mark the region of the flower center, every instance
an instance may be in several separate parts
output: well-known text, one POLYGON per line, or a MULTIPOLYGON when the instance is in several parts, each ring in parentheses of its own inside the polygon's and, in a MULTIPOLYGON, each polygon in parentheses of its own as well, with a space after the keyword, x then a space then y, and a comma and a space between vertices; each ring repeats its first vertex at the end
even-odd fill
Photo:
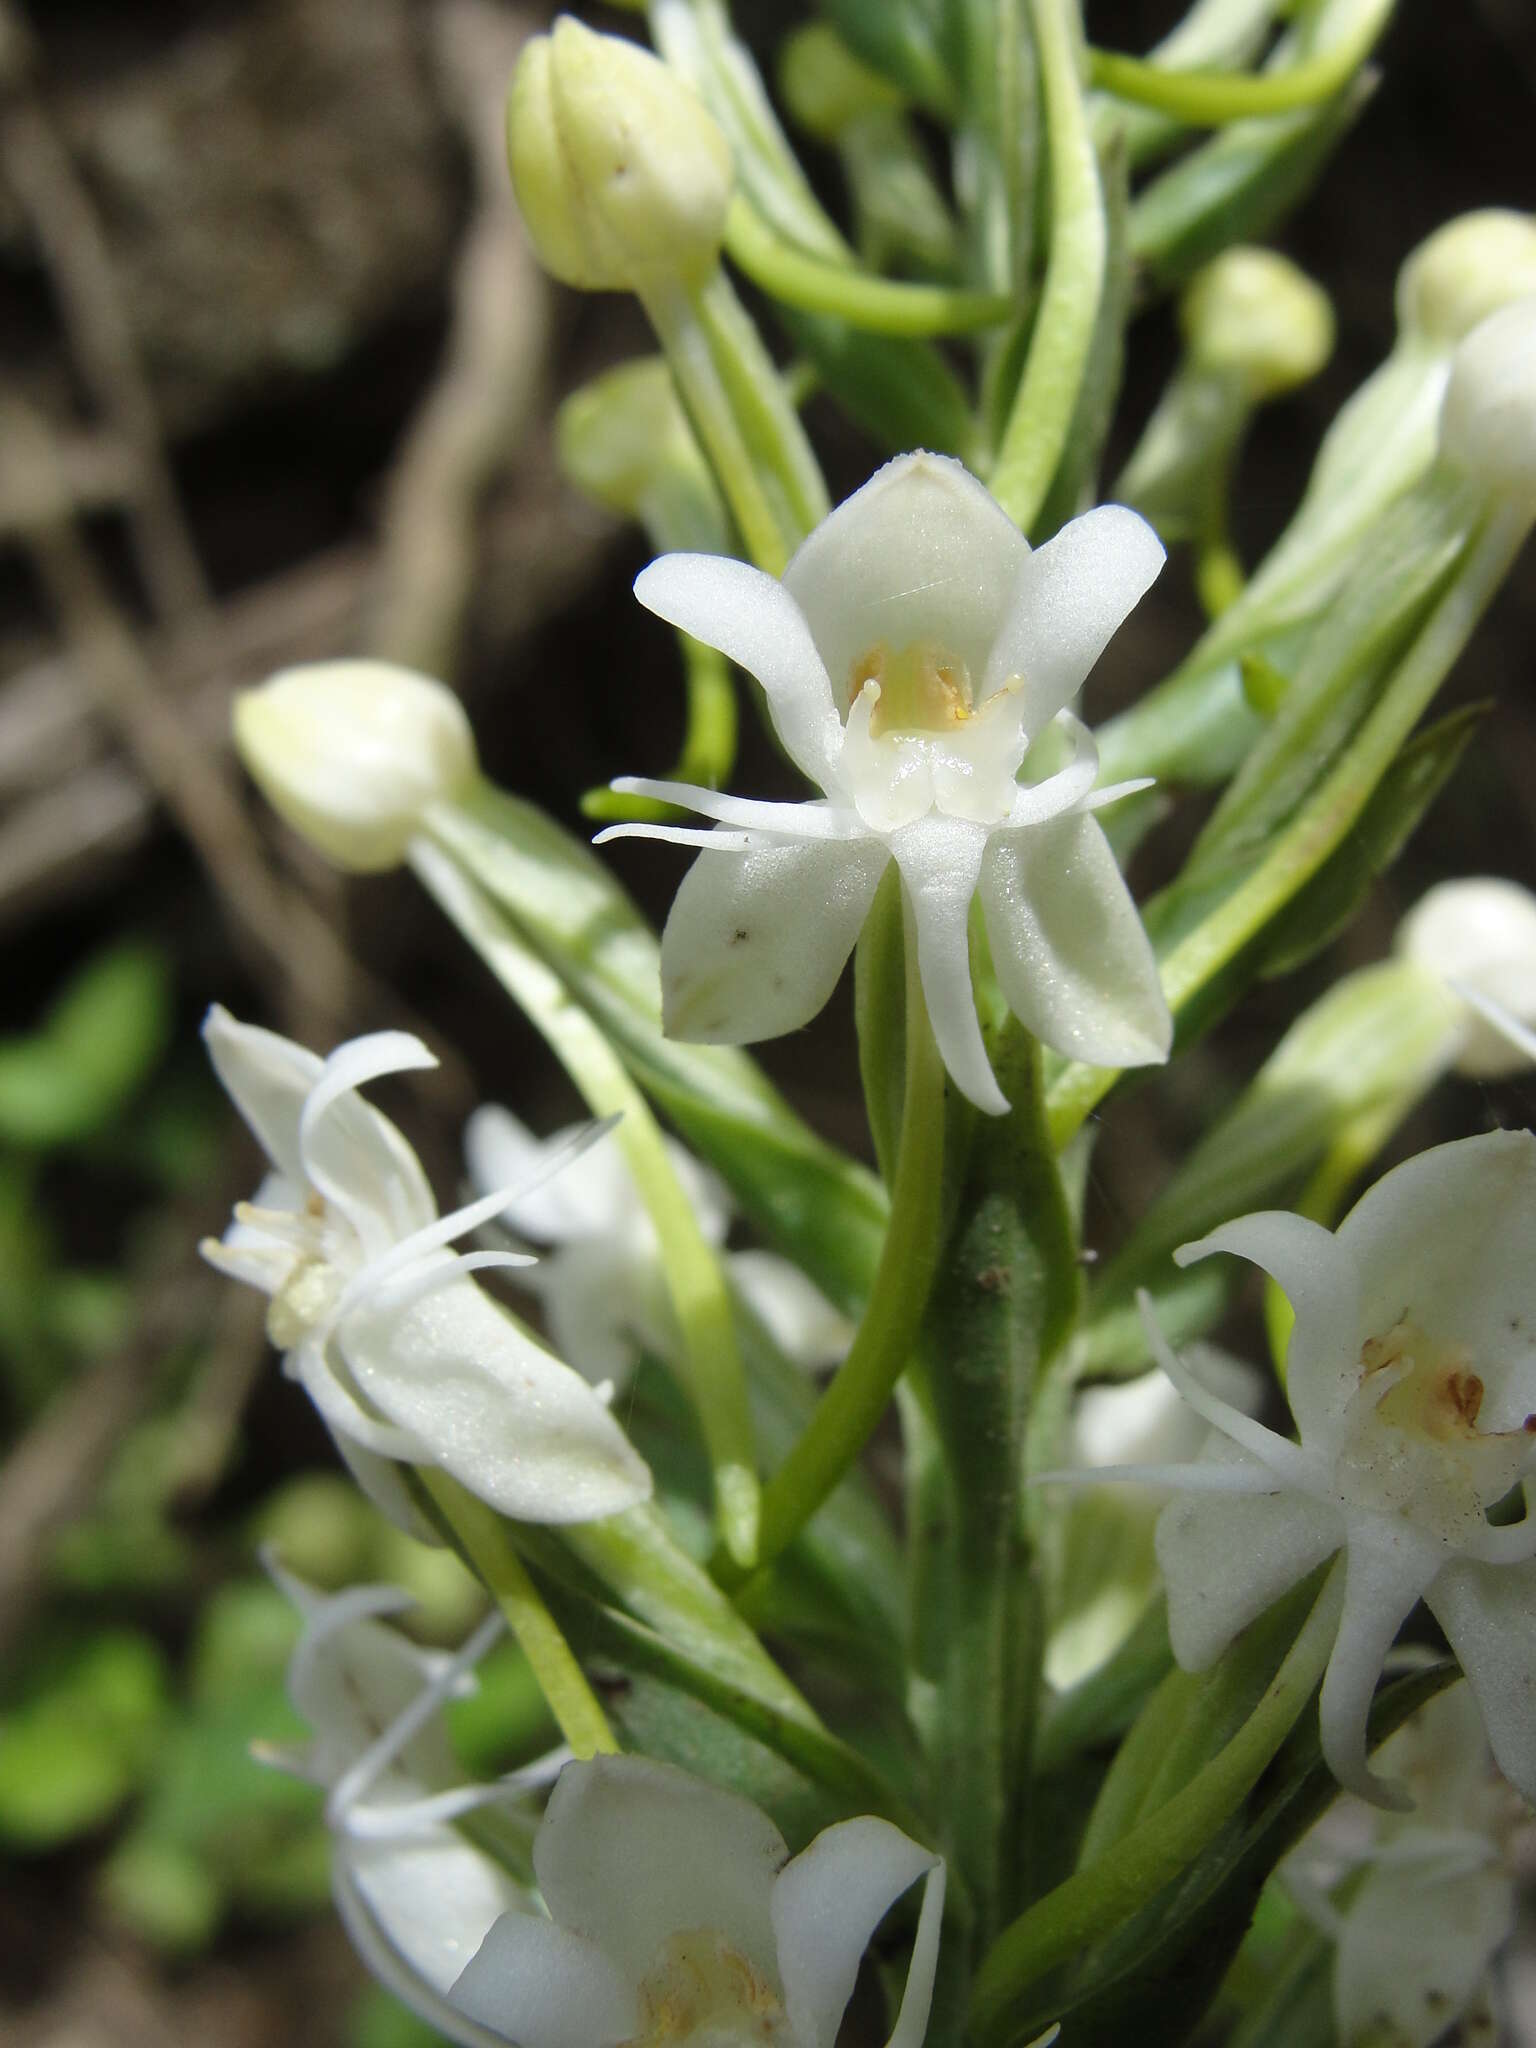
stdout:
POLYGON ((641 2031, 625 2048, 670 2048, 674 2044, 690 2044, 690 2048, 735 2048, 741 2043, 764 2044, 764 2048, 790 2048, 791 2041, 780 1997, 755 1966, 714 1929, 695 1929, 674 1934, 664 1943, 656 1961, 639 1986, 641 2031))
POLYGON ((1350 1407, 1341 1465, 1360 1504, 1403 1514, 1453 1544, 1485 1524, 1486 1510, 1514 1485, 1530 1457, 1536 1415, 1512 1432, 1479 1431, 1476 1425, 1486 1391, 1465 1346, 1438 1344, 1406 1317, 1361 1347, 1361 1385, 1350 1407))
POLYGON ((966 663, 934 642, 921 639, 893 652, 885 642, 878 642, 852 663, 849 681, 849 702, 856 700, 867 681, 875 681, 880 693, 870 721, 870 736, 877 738, 888 732, 944 732, 965 723, 974 712, 974 695, 966 663))

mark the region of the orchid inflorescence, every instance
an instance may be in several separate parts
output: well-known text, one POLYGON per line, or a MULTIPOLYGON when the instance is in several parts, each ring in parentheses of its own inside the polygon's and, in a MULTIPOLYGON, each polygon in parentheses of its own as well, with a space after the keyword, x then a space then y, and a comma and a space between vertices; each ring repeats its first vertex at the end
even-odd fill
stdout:
POLYGON ((1402 268, 1396 344, 1330 427, 1294 517, 1250 575, 1229 520, 1252 415, 1322 367, 1333 319, 1321 288, 1243 235, 1281 214, 1336 139, 1392 0, 1193 10, 1147 62, 1086 48, 1073 0, 944 9, 835 0, 787 48, 783 100, 847 172, 847 231, 817 198, 722 0, 653 0, 654 54, 565 18, 527 47, 509 102, 511 173, 532 241, 558 278, 639 298, 663 356, 575 395, 559 427, 568 467, 652 543, 634 595, 680 636, 690 705, 680 765, 591 793, 600 844, 643 838, 693 854, 658 941, 604 863, 531 804, 488 783, 453 692, 380 660, 292 668, 238 704, 240 752, 280 814, 344 869, 409 866, 558 1058, 591 1117, 543 1139, 497 1103, 467 1127, 468 1203, 442 1215, 409 1142, 361 1092, 432 1063, 420 1039, 384 1030, 319 1056, 214 1010, 207 1048, 272 1169, 209 1258, 270 1296, 268 1332, 378 1507, 472 1568, 487 1614, 456 1655, 415 1646, 392 1588, 317 1591, 272 1564, 303 1616, 290 1687, 314 1742, 288 1764, 324 1789, 339 1911, 375 1973, 451 2040, 535 2048, 826 2048, 1195 2038, 1416 2048, 1494 2008, 1514 1911, 1514 1817, 1536 1787, 1536 1137, 1486 1127, 1380 1170, 1402 1124, 1446 1076, 1515 1076, 1536 1058, 1536 900, 1512 880, 1444 881, 1402 921, 1393 950, 1317 994, 1239 1092, 1187 1084, 1165 1119, 1194 1127, 1181 1158, 1100 1259, 1094 1151, 1122 1074, 1184 1059, 1249 992, 1323 953, 1457 762, 1468 721, 1420 722, 1536 521, 1536 219, 1495 208, 1442 227, 1402 268), (831 1003, 848 959, 874 1173, 809 1128, 743 1048, 800 1031, 831 1003), (1126 320, 1111 239, 1127 236, 1143 300, 1182 286, 1183 354, 1112 495, 1094 503, 1126 320), (483 1782, 456 1762, 454 1708, 487 1653, 522 1659, 562 1739, 483 1782), (1124 634, 1172 548, 1188 548, 1207 623, 1169 674, 1127 703, 1124 634), (819 383, 887 458, 835 507, 794 398, 819 383), (736 795, 731 665, 805 795, 736 795), (1139 908, 1125 869, 1187 787, 1215 794, 1189 849, 1139 908), (1215 1346, 1242 1267, 1265 1274, 1263 1368, 1215 1346), (729 279, 727 258, 783 316, 801 371, 786 379, 729 279), (1330 2035, 1298 1988, 1332 1951, 1330 2035), (1093 728, 1080 694, 1104 671, 1124 707, 1093 728))

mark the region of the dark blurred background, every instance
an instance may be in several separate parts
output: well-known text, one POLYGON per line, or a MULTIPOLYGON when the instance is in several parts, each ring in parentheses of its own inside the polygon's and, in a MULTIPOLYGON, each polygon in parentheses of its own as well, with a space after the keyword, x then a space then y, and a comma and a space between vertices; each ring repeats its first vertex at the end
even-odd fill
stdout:
MULTIPOLYGON (((251 1736, 276 1733, 287 1625, 253 1572, 253 1542, 272 1533, 318 1576, 420 1574, 428 1632, 461 1626, 466 1592, 351 1512, 309 1407, 269 1366, 257 1305, 199 1267, 193 1247, 254 1184, 255 1158, 204 1074, 195 1027, 211 999, 319 1045, 389 1023, 421 1030, 445 1056, 428 1086, 390 1097, 445 1197, 457 1186, 456 1129, 476 1099, 509 1098, 537 1125, 572 1108, 540 1050, 404 876, 342 884, 271 823, 244 787, 225 742, 231 691, 291 661, 371 650, 453 678, 467 697, 489 771, 578 828, 580 792, 618 772, 662 773, 673 757, 681 704, 669 638, 628 597, 645 549, 560 483, 551 453, 551 408, 572 386, 648 341, 627 303, 552 292, 523 247, 500 168, 500 93, 521 39, 553 10, 481 0, 0 0, 0 917, 8 952, 0 1009, 0 2037, 35 2048, 297 2042, 402 2048, 422 2037, 363 1981, 329 1915, 314 1802, 246 1761, 251 1736)), ((1525 0, 1407 1, 1383 48, 1383 86, 1282 245, 1334 295, 1340 341, 1326 374, 1259 420, 1240 477, 1237 541, 1254 559, 1292 507, 1325 422, 1388 346, 1396 266, 1436 223, 1476 205, 1535 206, 1536 15, 1525 0)), ((1536 573, 1529 564, 1479 633, 1449 696, 1497 702, 1460 773, 1325 973, 1381 952, 1400 908, 1445 873, 1497 871, 1536 881, 1536 573)), ((1267 1050, 1300 998, 1290 985, 1263 993, 1199 1056, 1123 1103, 1098 1172, 1102 1242, 1148 1198, 1189 1131, 1267 1050)), ((841 1001, 810 1031, 762 1053, 813 1121, 863 1148, 850 1021, 841 1001)), ((1171 666, 1197 623, 1187 578, 1176 569, 1153 591, 1089 692, 1099 718, 1171 666)), ((1171 321, 1155 312, 1136 328, 1109 474, 1129 448, 1175 356, 1171 321)), ((1412 1140, 1531 1119, 1536 1088, 1443 1088, 1412 1140)), ((1177 16, 1163 0, 1089 0, 1095 41, 1141 51, 1177 16)), ((620 848, 622 873, 659 920, 681 868, 664 849, 620 848)), ((871 454, 818 408, 836 489, 861 482, 871 454)), ((748 715, 740 788, 788 790, 748 715)), ((741 4, 741 27, 766 54, 795 9, 741 4)), ((1189 811, 1147 849, 1138 881, 1154 881, 1190 830, 1189 811)))

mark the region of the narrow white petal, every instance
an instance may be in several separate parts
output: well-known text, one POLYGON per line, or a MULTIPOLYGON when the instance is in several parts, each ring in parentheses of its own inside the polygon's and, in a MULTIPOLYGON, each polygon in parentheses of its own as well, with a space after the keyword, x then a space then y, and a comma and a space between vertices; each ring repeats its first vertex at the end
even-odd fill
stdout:
POLYGON ((665 1031, 671 1036, 692 1041, 742 1044, 776 1036, 806 1024, 827 1002, 857 937, 889 855, 882 841, 866 839, 849 842, 791 844, 744 853, 704 851, 686 876, 664 927, 661 956, 665 1031))
MULTIPOLYGON (((863 1816, 826 1829, 780 1873, 772 1889, 772 1916, 787 2012, 796 2040, 806 2048, 832 2048, 867 1944, 893 1902, 925 1873, 937 1873, 923 1907, 938 1893, 937 1914, 942 1912, 943 1861, 883 1819, 863 1816)), ((920 2042, 927 2023, 937 1949, 936 1928, 920 1934, 914 1949, 901 2016, 893 2042, 920 2042)))
POLYGON ((633 1983, 595 1943, 559 1924, 518 1911, 497 1919, 451 1990, 450 2003, 457 2012, 519 2048, 615 2048, 637 2035, 642 2019, 633 1983))
POLYGON ((851 669, 872 649, 882 644, 894 652, 926 640, 965 663, 974 682, 979 680, 1029 551, 1028 543, 983 486, 954 459, 923 453, 896 457, 823 521, 801 546, 785 571, 784 584, 803 613, 841 706, 847 707, 851 669))
POLYGON ((1061 712, 1053 722, 1066 733, 1072 751, 1057 770, 1040 782, 1026 784, 1015 789, 1005 821, 1010 828, 1038 825, 1075 809, 1092 807, 1089 800, 1099 769, 1098 749, 1090 730, 1071 713, 1061 712))
POLYGON ((1167 1057, 1173 1029, 1150 944, 1109 844, 1095 819, 1078 812, 1018 831, 1006 830, 994 835, 981 870, 980 886, 995 971, 1010 1008, 1037 1037, 1060 1053, 1114 1068, 1159 1062, 1167 1057))
POLYGON ((809 625, 789 589, 761 571, 730 558, 675 552, 652 562, 635 581, 635 597, 653 613, 719 651, 755 677, 764 689, 774 726, 787 751, 807 776, 826 790, 833 785, 842 732, 831 683, 809 625))
POLYGON ((1153 529, 1140 515, 1123 506, 1105 504, 1073 520, 1030 556, 1017 582, 986 667, 983 691, 989 693, 1014 676, 1023 677, 1026 730, 1035 734, 1072 699, 1116 630, 1158 575, 1166 554, 1153 529))
POLYGON ((1191 1672, 1208 1668, 1236 1634, 1340 1546, 1344 1535, 1342 1517, 1325 1505, 1297 1493, 1283 1492, 1248 1498, 1188 1497, 1170 1502, 1158 1519, 1154 1544, 1168 1592, 1170 1637, 1178 1664, 1191 1672))
POLYGON ((371 1257, 396 1240, 433 1222, 437 1207, 417 1158, 394 1125, 357 1095, 361 1086, 391 1073, 434 1068, 438 1060, 420 1040, 405 1032, 385 1031, 348 1041, 331 1052, 302 1109, 298 1135, 305 1179, 347 1218, 371 1257))
POLYGON ((478 1191, 487 1194, 498 1188, 514 1188, 502 1214, 511 1226, 531 1239, 553 1244, 610 1231, 634 1201, 633 1189, 612 1137, 564 1165, 556 1175, 529 1187, 544 1166, 550 1148, 568 1135, 564 1129, 541 1141, 507 1107, 486 1103, 472 1114, 465 1127, 464 1144, 469 1175, 478 1191))
POLYGON ((1435 1575, 1436 1547, 1399 1518, 1352 1518, 1347 1537, 1345 1595, 1338 1636, 1325 1674, 1318 1711, 1323 1759, 1344 1788, 1373 1804, 1400 1809, 1411 1804, 1400 1787, 1375 1776, 1367 1764, 1367 1721, 1370 1705, 1387 1654, 1402 1624, 1435 1575))
POLYGON ((1059 1484, 1082 1488, 1108 1483, 1147 1487, 1164 1487, 1183 1492, 1236 1496, 1275 1495, 1283 1490, 1282 1483, 1267 1464, 1255 1463, 1138 1463, 1069 1467, 1029 1475, 1030 1485, 1059 1484))
POLYGON ((1275 1280, 1297 1314, 1287 1354, 1286 1392, 1304 1444, 1325 1457, 1332 1452, 1350 1400, 1359 1385, 1359 1285, 1355 1262, 1331 1232, 1311 1220, 1286 1211, 1264 1211, 1239 1218, 1174 1252, 1175 1263, 1183 1267, 1215 1253, 1230 1253, 1254 1263, 1275 1280))
POLYGON ((615 792, 647 797, 686 808, 714 821, 752 833, 783 834, 797 838, 845 838, 858 835, 857 819, 838 805, 813 801, 797 803, 739 798, 695 785, 633 777, 617 777, 610 785, 615 792))
POLYGON ((1370 1189, 1340 1226, 1337 1240, 1360 1274, 1361 1299, 1356 1344, 1406 1318, 1443 1345, 1464 1347, 1485 1390, 1476 1425, 1482 1432, 1519 1429, 1536 1404, 1536 1138, 1528 1131, 1499 1131, 1435 1147, 1394 1168, 1370 1189))
POLYGON ((1367 1875, 1343 1915, 1334 1970, 1334 1998, 1339 2037, 1344 2044, 1389 2039, 1396 2048, 1425 2048, 1442 2037, 1469 2006, 1492 1959, 1514 1928, 1514 1884, 1502 1871, 1486 1868, 1451 1876, 1427 1877, 1418 1870, 1378 1866, 1367 1875))
POLYGON ((204 1021, 202 1035, 218 1079, 274 1165, 288 1182, 302 1187, 305 1178, 299 1146, 299 1123, 305 1100, 321 1074, 323 1063, 319 1056, 274 1032, 239 1022, 219 1005, 211 1006, 204 1021))
POLYGON ((1457 1560, 1445 1566, 1424 1594, 1471 1686, 1498 1768, 1529 1804, 1536 1805, 1536 1561, 1512 1566, 1492 1566, 1457 1560))
MULTIPOLYGON (((458 1651, 432 1669, 414 1696, 386 1726, 368 1742, 332 1786, 326 1805, 326 1822, 333 1827, 343 1824, 352 1805, 365 1799, 397 1762, 412 1753, 424 1731, 434 1729, 448 1700, 474 1687, 473 1669, 502 1632, 506 1621, 495 1609, 471 1633, 458 1651)), ((447 1750, 436 1746, 433 1753, 447 1759, 447 1750)), ((441 1742, 436 1734, 428 1739, 435 1745, 441 1742)))
POLYGON ((650 1496, 650 1474, 618 1426, 581 1377, 521 1332, 466 1276, 397 1312, 376 1311, 366 1302, 352 1312, 336 1338, 360 1389, 381 1414, 417 1439, 424 1457, 441 1466, 479 1497, 518 1520, 560 1523, 586 1520, 620 1511, 650 1496))
POLYGON ((970 907, 987 846, 987 829, 959 819, 932 817, 905 827, 891 839, 891 851, 900 868, 916 931, 921 982, 937 1046, 950 1077, 969 1101, 989 1115, 1006 1114, 1009 1106, 990 1068, 976 1009, 970 969, 968 924, 970 907))
POLYGON ((834 1364, 844 1356, 853 1336, 853 1324, 791 1262, 766 1251, 750 1250, 729 1254, 726 1262, 733 1285, 769 1332, 778 1348, 793 1361, 809 1369, 834 1364))
POLYGON ((1161 1330, 1150 1294, 1144 1288, 1137 1292, 1137 1303, 1149 1348, 1165 1374, 1191 1409, 1238 1447, 1267 1466, 1277 1481, 1299 1491, 1311 1490, 1321 1475, 1317 1462, 1301 1446, 1293 1444, 1201 1383, 1186 1367, 1161 1330))
MULTIPOLYGON (((760 850, 775 843, 761 833, 716 827, 635 822, 605 827, 593 836, 593 846, 601 846, 623 840, 642 840, 697 849, 712 848, 740 853, 760 850)), ((798 810, 801 806, 782 806, 787 810, 798 810)))
POLYGON ((752 1803, 668 1765, 637 1756, 607 1756, 568 1765, 557 1782, 535 1844, 534 1860, 540 1891, 559 1925, 599 1946, 632 1984, 653 1966, 665 1942, 675 1933, 703 1928, 718 1933, 779 1990, 780 1986, 770 1905, 774 1879, 788 1859, 787 1846, 774 1824, 752 1803))

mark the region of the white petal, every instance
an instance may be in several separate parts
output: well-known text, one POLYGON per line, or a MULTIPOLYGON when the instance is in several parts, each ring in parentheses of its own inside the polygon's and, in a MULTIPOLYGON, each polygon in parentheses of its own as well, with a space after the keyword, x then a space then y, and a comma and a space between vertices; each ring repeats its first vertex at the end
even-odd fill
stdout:
POLYGON ((791 1360, 811 1370, 838 1362, 845 1354, 855 1332, 853 1324, 790 1262, 770 1252, 751 1250, 728 1254, 727 1264, 733 1284, 779 1348, 791 1360))
POLYGON ((1181 1268, 1220 1251, 1250 1260, 1275 1280, 1297 1314, 1287 1353, 1286 1392, 1304 1444, 1324 1457, 1332 1453, 1347 1407, 1359 1384, 1359 1290, 1355 1263, 1332 1233, 1311 1220, 1285 1211, 1264 1211, 1239 1218, 1173 1253, 1181 1268))
POLYGON ((213 1005, 204 1020, 202 1034, 218 1079, 274 1165, 289 1183, 302 1187, 305 1179, 297 1134, 304 1101, 320 1076, 323 1063, 317 1055, 278 1034, 239 1022, 219 1005, 213 1005))
POLYGON ((848 705, 851 670, 864 655, 882 644, 894 652, 926 640, 965 662, 973 681, 979 681, 1021 570, 1029 557, 1028 543, 983 486, 957 460, 921 452, 896 458, 833 512, 800 547, 785 571, 784 582, 808 623, 840 705, 848 705))
POLYGON ((397 1462, 363 1446, 346 1431, 329 1426, 333 1445, 362 1491, 395 1527, 430 1548, 444 1548, 444 1537, 419 1509, 397 1462))
POLYGON ((1352 1517, 1347 1537, 1345 1595, 1338 1635, 1325 1675, 1318 1709, 1322 1756, 1337 1780, 1357 1796, 1375 1804, 1402 1808, 1410 1803, 1401 1789, 1373 1775, 1367 1763, 1367 1719, 1371 1701, 1387 1654, 1400 1627, 1434 1576, 1439 1557, 1438 1547, 1399 1517, 1352 1517))
POLYGON ((1465 1872, 1453 1878, 1427 1878, 1415 1869, 1373 1868, 1349 1903, 1338 1940, 1334 1979, 1335 2012, 1342 2048, 1371 2041, 1389 2041, 1397 2048, 1429 2048, 1467 2009, 1494 1955, 1513 1929, 1515 1893, 1509 1877, 1494 1869, 1465 1872))
POLYGON ((384 1935, 409 1968, 440 1993, 447 1993, 475 1954, 494 1922, 506 1911, 531 1911, 531 1901, 500 1867, 450 1827, 438 1826, 401 1839, 338 1840, 335 1853, 346 1861, 350 1877, 384 1935))
POLYGON ((779 1990, 779 1981, 770 1904, 774 1879, 788 1859, 787 1846, 775 1825, 752 1803, 668 1765, 637 1756, 604 1756, 566 1766, 551 1797, 533 1852, 539 1888, 559 1925, 598 1945, 630 1983, 637 1983, 654 1964, 664 1943, 675 1933, 701 1929, 717 1932, 779 1990))
POLYGON ((637 2035, 642 2017, 632 1984, 598 1945, 555 1923, 515 1911, 498 1919, 454 1986, 449 1999, 454 2008, 520 2048, 614 2048, 637 2035))
POLYGON ((676 553, 654 560, 638 577, 633 590, 641 603, 666 621, 721 652, 755 677, 764 689, 774 726, 787 751, 808 777, 826 790, 833 781, 842 732, 831 685, 811 630, 790 590, 759 570, 727 557, 676 553))
MULTIPOLYGON (((1229 1499, 1205 1494, 1174 1500, 1161 1512, 1156 1529, 1156 1552, 1168 1591, 1170 1636, 1177 1662, 1190 1672, 1208 1668, 1237 1633, 1342 1545, 1343 1520, 1328 1506, 1296 1493, 1287 1492, 1229 1499)), ((1234 1462, 1245 1466, 1251 1462, 1234 1453, 1234 1462)))
POLYGON ((608 1233, 630 1221, 638 1204, 621 1156, 611 1135, 567 1162, 548 1178, 523 1192, 519 1184, 533 1181, 544 1169, 550 1152, 575 1135, 577 1127, 564 1128, 541 1142, 507 1107, 488 1103, 474 1112, 465 1126, 464 1143, 469 1175, 480 1194, 510 1188, 515 1190, 502 1213, 509 1226, 534 1241, 553 1244, 608 1233))
POLYGON ((672 1356, 677 1335, 657 1257, 639 1261, 606 1244, 586 1242, 564 1248, 540 1269, 539 1295, 544 1305, 549 1333, 561 1356, 594 1385, 606 1380, 620 1386, 628 1382, 642 1347, 664 1358, 672 1356))
POLYGON ((454 1279, 400 1311, 364 1302, 347 1318, 336 1339, 361 1390, 381 1414, 419 1440, 425 1453, 479 1497, 517 1520, 573 1523, 615 1513, 650 1496, 650 1474, 611 1416, 578 1375, 524 1334, 467 1277, 454 1279))
POLYGON ((1536 1139, 1525 1131, 1498 1131, 1432 1148, 1395 1168, 1370 1189, 1338 1229, 1338 1244, 1357 1265, 1362 1289, 1355 1346, 1406 1318, 1445 1346, 1464 1346, 1485 1390, 1476 1425, 1482 1432, 1518 1429, 1536 1406, 1536 1139))
POLYGON ((370 1973, 411 2011, 447 2038, 467 2048, 502 2048, 506 2038, 498 2031, 486 2028, 455 2010, 449 2000, 408 1965, 383 1932, 343 1862, 333 1864, 332 1882, 333 1900, 345 1930, 370 1973))
POLYGON ((880 840, 783 845, 739 854, 707 850, 694 862, 672 906, 662 937, 663 1025, 669 1036, 698 1042, 746 1044, 792 1031, 810 1020, 827 1002, 857 937, 889 855, 880 840))
MULTIPOLYGON (((1485 999, 1527 1027, 1536 1022, 1536 897, 1516 883, 1492 876, 1451 880, 1432 887, 1399 924, 1393 950, 1421 964, 1460 993, 1485 999)), ((1529 1063, 1533 1056, 1483 1015, 1468 1016, 1458 1064, 1459 1072, 1482 1079, 1510 1075, 1529 1063)))
POLYGON ((1155 1316, 1150 1293, 1138 1289, 1137 1302, 1149 1346, 1161 1369, 1193 1412, 1244 1452, 1263 1463, 1279 1483, 1300 1490, 1316 1490, 1318 1481, 1329 1469, 1297 1445, 1282 1437, 1240 1407, 1235 1407, 1189 1371, 1164 1336, 1155 1316))
POLYGON ((1025 730, 1035 735, 1076 693, 1111 637, 1158 575, 1166 554, 1153 529, 1140 515, 1121 505, 1104 505, 1073 520, 1027 559, 986 666, 983 693, 989 693, 1014 676, 1023 677, 1025 730))
POLYGON ((995 972, 1012 1011, 1039 1039, 1063 1054, 1116 1068, 1166 1060, 1173 1030, 1150 944, 1102 828, 1089 816, 1074 813, 1037 826, 995 833, 982 866, 980 884, 995 972))
POLYGON ((1536 1805, 1536 1562, 1500 1568, 1458 1560, 1446 1566, 1427 1588, 1425 1598, 1444 1631, 1475 1696, 1498 1768, 1529 1804, 1536 1805))
POLYGON ((331 1053, 305 1103, 299 1123, 299 1146, 306 1179, 346 1216, 371 1256, 437 1219, 436 1205, 418 1159, 395 1126, 361 1098, 357 1091, 371 1081, 393 1073, 434 1068, 439 1062, 421 1040, 405 1032, 383 1031, 347 1041, 331 1053))
POLYGON ((988 1061, 975 1004, 969 960, 969 909, 987 845, 986 828, 959 819, 932 817, 907 826, 892 838, 891 851, 899 866, 915 925, 921 983, 937 1046, 952 1081, 974 1105, 990 1115, 1006 1114, 1009 1106, 997 1084, 988 1061))
POLYGON ((805 2048, 832 2048, 867 1944, 892 1903, 927 1871, 937 1873, 925 1897, 923 1915, 932 1925, 919 1931, 894 2041, 920 2043, 926 2030, 937 1950, 937 1924, 942 1912, 943 1861, 884 1820, 863 1816, 827 1828, 781 1872, 772 1889, 772 1915, 787 2013, 796 2039, 805 2048))

